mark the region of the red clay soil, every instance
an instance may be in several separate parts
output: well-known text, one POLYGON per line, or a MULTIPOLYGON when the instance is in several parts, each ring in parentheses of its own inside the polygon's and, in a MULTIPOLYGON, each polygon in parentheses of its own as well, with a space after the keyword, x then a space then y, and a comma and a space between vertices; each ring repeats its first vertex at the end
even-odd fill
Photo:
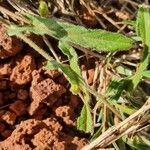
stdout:
POLYGON ((34 54, 33 50, 23 43, 14 37, 9 37, 6 33, 6 28, 0 23, 0 150, 68 150, 79 150, 89 141, 82 136, 86 136, 75 129, 76 123, 76 119, 82 107, 80 99, 76 96, 71 94, 69 91, 68 83, 64 76, 59 72, 55 70, 51 71, 47 71, 43 70, 42 59, 38 54, 34 54))

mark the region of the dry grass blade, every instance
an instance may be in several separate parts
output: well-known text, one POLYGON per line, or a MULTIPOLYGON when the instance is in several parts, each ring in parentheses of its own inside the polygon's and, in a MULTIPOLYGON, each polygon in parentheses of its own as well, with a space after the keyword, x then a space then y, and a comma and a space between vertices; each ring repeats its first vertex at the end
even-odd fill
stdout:
POLYGON ((14 20, 18 20, 24 23, 30 24, 30 22, 22 16, 20 16, 16 14, 1 6, 0 7, 0 11, 1 13, 10 17, 14 20))
POLYGON ((90 150, 95 147, 99 147, 102 148, 106 147, 110 144, 114 142, 124 135, 130 133, 136 129, 137 129, 142 125, 147 122, 150 118, 150 115, 145 116, 145 112, 149 110, 150 110, 150 97, 145 104, 137 111, 126 119, 120 123, 116 126, 114 126, 109 129, 100 136, 95 140, 88 145, 87 145, 81 149, 84 150, 90 150))

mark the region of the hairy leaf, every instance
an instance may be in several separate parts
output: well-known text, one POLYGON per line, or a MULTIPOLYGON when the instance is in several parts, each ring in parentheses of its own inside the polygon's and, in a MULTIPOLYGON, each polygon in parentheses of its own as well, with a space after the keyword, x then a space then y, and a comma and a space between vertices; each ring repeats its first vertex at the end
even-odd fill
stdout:
POLYGON ((146 70, 148 71, 144 71, 142 75, 144 75, 142 76, 150 79, 150 70, 146 70))
POLYGON ((77 121, 77 127, 78 129, 83 131, 87 133, 90 133, 92 131, 93 127, 92 121, 92 117, 90 108, 88 104, 84 104, 83 108, 82 109, 81 114, 77 121))
POLYGON ((133 45, 133 40, 122 35, 121 34, 109 32, 104 30, 96 29, 87 29, 83 27, 79 26, 72 25, 65 23, 62 24, 62 25, 67 32, 68 34, 68 36, 64 37, 65 40, 71 43, 79 45, 83 47, 88 48, 94 49, 98 51, 110 51, 125 50, 131 48, 133 45))
POLYGON ((68 44, 65 42, 59 42, 59 47, 62 52, 66 55, 67 55, 67 56, 69 60, 70 66, 72 69, 73 70, 80 76, 81 76, 81 72, 78 64, 78 57, 76 52, 73 47, 72 47, 68 44))
POLYGON ((141 37, 144 44, 147 44, 145 45, 150 46, 150 18, 149 9, 144 5, 140 7, 137 15, 136 24, 136 31, 137 35, 141 37))
POLYGON ((132 39, 125 36, 121 34, 117 33, 108 32, 103 30, 97 29, 87 29, 83 27, 74 25, 72 24, 61 22, 54 19, 47 18, 43 18, 38 16, 27 15, 27 16, 32 23, 28 28, 21 27, 17 26, 10 26, 8 33, 10 35, 15 35, 19 33, 20 32, 33 32, 33 33, 42 35, 46 34, 51 36, 59 40, 61 40, 62 39, 71 44, 72 43, 80 46, 86 48, 94 49, 98 51, 109 51, 111 52, 121 50, 126 50, 132 47, 134 42, 132 39))
POLYGON ((144 5, 140 7, 138 13, 136 23, 136 29, 137 35, 141 37, 142 39, 142 41, 145 47, 144 48, 143 58, 141 62, 137 68, 135 75, 130 79, 132 79, 133 89, 135 89, 141 80, 143 76, 143 72, 147 69, 147 67, 149 60, 150 44, 150 16, 148 8, 144 5))

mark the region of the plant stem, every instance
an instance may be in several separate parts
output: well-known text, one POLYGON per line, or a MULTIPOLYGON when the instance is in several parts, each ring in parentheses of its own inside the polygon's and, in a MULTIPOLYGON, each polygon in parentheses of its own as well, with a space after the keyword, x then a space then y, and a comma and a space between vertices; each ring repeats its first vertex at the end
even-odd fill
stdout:
MULTIPOLYGON (((55 60, 49 55, 42 49, 38 46, 31 40, 24 35, 22 34, 18 34, 17 37, 21 39, 35 50, 45 58, 50 61, 51 60, 55 60)), ((119 113, 106 99, 103 95, 99 94, 94 90, 92 89, 87 85, 85 85, 85 86, 89 93, 93 94, 96 98, 97 99, 103 102, 116 116, 122 120, 122 118, 119 113)))
POLYGON ((92 94, 95 96, 98 101, 102 102, 115 114, 118 118, 122 120, 122 118, 118 111, 109 103, 104 95, 98 93, 93 89, 92 89, 87 85, 85 85, 86 89, 92 94))
POLYGON ((55 52, 51 44, 45 35, 44 37, 43 35, 43 39, 46 44, 51 52, 55 58, 57 62, 60 62, 59 58, 55 52))
POLYGON ((17 37, 21 39, 26 43, 40 54, 45 58, 48 60, 53 60, 53 58, 41 48, 38 46, 31 40, 24 35, 22 34, 18 34, 17 37))

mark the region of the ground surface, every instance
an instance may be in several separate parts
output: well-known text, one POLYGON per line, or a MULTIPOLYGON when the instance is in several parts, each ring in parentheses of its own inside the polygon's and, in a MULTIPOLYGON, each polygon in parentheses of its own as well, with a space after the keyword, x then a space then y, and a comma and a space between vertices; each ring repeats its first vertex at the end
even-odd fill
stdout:
POLYGON ((54 149, 79 149, 88 142, 84 137, 78 134, 75 128, 75 119, 79 114, 81 107, 81 102, 79 98, 73 95, 69 92, 68 83, 64 76, 57 71, 46 71, 42 69, 42 60, 37 53, 37 56, 33 54, 33 50, 28 47, 23 46, 23 43, 14 37, 12 38, 7 36, 5 28, 2 24, 0 27, 0 36, 1 46, 0 57, 1 61, 0 66, 0 141, 0 149, 33 149, 33 148, 41 150, 42 149, 48 149, 53 145, 54 149), (22 51, 14 57, 9 57, 14 55, 20 51, 22 51))
MULTIPOLYGON (((55 70, 49 71, 44 70, 45 60, 30 47, 15 37, 9 37, 6 33, 6 29, 4 25, 0 23, 0 150, 33 150, 31 149, 40 150, 79 150, 89 142, 90 135, 82 133, 76 129, 76 122, 81 110, 83 104, 80 98, 74 95, 69 91, 70 85, 64 76, 59 72, 55 70)), ((135 17, 135 13, 137 10, 137 4, 142 1, 132 2, 124 2, 124 8, 123 6, 123 2, 111 1, 107 0, 108 4, 102 0, 99 4, 100 8, 98 13, 95 13, 97 9, 97 3, 92 3, 93 10, 91 11, 89 7, 90 3, 86 5, 77 5, 80 7, 72 6, 79 9, 72 10, 70 5, 64 4, 59 1, 55 1, 51 4, 50 8, 52 15, 59 18, 60 17, 66 21, 72 22, 78 24, 91 28, 99 28, 111 31, 120 32, 124 34, 130 32, 130 29, 126 25, 118 24, 123 20, 131 19, 135 17), (69 13, 76 12, 75 17, 69 13), (57 11, 55 10, 55 6, 57 6, 57 11)), ((95 83, 93 82, 96 65, 98 64, 100 69, 103 69, 102 61, 98 61, 100 54, 97 58, 96 52, 93 58, 89 53, 88 57, 82 52, 78 51, 80 58, 80 62, 83 75, 85 77, 88 84, 97 87, 98 91, 104 92, 110 80, 110 75, 104 72, 105 80, 101 77, 102 82, 95 83), (87 59, 91 60, 88 63, 87 59)), ((29 38, 33 40, 38 45, 43 48, 47 48, 43 40, 40 36, 30 35, 29 38)), ((49 39, 57 53, 57 42, 49 37, 49 39)), ((58 56, 62 61, 67 60, 58 51, 58 56)), ((9 8, 9 6, 2 3, 4 6, 9 8)), ((106 56, 106 54, 102 54, 102 58, 106 56)), ((116 58, 121 55, 117 54, 116 58)))

